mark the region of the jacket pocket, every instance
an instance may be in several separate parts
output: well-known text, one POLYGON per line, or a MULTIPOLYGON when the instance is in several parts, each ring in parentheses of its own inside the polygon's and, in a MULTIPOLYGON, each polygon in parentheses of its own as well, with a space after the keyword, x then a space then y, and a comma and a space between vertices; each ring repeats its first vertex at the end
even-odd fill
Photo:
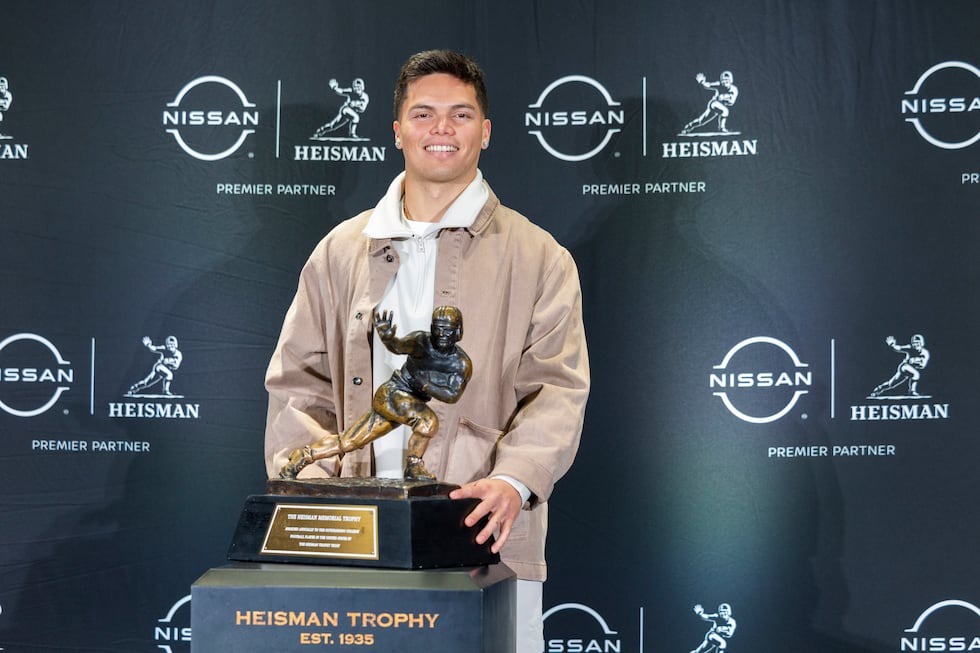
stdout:
POLYGON ((504 432, 476 424, 464 418, 461 418, 447 458, 445 480, 450 483, 465 484, 486 477, 492 468, 496 444, 504 432))

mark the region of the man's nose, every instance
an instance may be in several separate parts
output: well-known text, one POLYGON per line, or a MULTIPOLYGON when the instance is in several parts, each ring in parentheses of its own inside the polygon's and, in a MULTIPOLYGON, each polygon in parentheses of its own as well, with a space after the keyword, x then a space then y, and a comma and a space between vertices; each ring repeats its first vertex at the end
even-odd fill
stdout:
POLYGON ((450 118, 447 114, 437 117, 433 129, 434 133, 452 133, 452 126, 450 118))

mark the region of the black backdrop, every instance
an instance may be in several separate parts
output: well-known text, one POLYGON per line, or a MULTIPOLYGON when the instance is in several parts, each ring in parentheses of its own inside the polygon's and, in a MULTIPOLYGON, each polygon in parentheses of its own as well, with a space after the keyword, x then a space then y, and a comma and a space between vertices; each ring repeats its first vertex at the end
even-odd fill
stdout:
POLYGON ((924 651, 980 649, 977 477, 978 262, 980 93, 980 5, 976 2, 746 0, 503 2, 176 1, 150 3, 3 1, 0 47, 0 192, 0 650, 188 651, 190 583, 223 558, 244 497, 262 489, 263 375, 302 263, 319 238, 337 222, 375 203, 402 161, 392 146, 390 93, 399 65, 412 51, 445 46, 472 54, 487 70, 494 131, 480 168, 502 200, 547 228, 573 252, 580 266, 595 379, 581 452, 553 498, 546 605, 546 651, 690 651, 710 628, 691 608, 730 603, 737 624, 730 651, 924 651), (359 77, 370 99, 353 141, 344 128, 311 140, 345 102, 327 80, 347 89, 359 77), (169 335, 183 356, 167 397, 159 385, 129 393, 153 368, 169 335), (918 377, 871 396, 908 358, 921 368, 922 353, 907 347, 918 334, 930 356, 918 377), (725 120, 683 128, 732 91, 719 83, 727 70, 738 92, 725 120))

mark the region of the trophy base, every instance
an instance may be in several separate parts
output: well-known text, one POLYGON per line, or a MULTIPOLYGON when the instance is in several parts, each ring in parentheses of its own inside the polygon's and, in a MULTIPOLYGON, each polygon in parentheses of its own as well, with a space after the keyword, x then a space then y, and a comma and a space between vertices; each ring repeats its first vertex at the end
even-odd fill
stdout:
POLYGON ((194 652, 266 653, 273 651, 339 650, 344 651, 396 651, 406 653, 515 653, 516 577, 504 564, 473 568, 420 570, 362 569, 282 564, 231 563, 205 572, 191 587, 191 622, 194 652))
POLYGON ((270 479, 266 482, 265 493, 272 495, 334 497, 352 497, 396 499, 443 496, 447 498, 451 491, 459 485, 435 481, 422 481, 369 477, 329 477, 327 478, 292 479, 270 479))
POLYGON ((451 500, 447 494, 457 486, 439 482, 368 478, 331 478, 294 480, 271 479, 266 485, 267 494, 248 496, 227 555, 230 560, 244 562, 283 562, 304 564, 414 569, 482 566, 499 563, 499 555, 490 552, 492 539, 482 545, 476 544, 475 537, 485 525, 486 519, 469 528, 463 521, 479 501, 475 499, 451 500))

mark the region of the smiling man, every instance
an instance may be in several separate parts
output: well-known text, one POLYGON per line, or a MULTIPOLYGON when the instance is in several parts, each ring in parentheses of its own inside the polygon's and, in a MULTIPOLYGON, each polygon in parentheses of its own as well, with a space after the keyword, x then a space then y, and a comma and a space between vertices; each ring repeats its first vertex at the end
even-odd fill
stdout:
MULTIPOLYGON (((501 205, 478 169, 480 154, 490 145, 491 123, 483 73, 473 60, 452 51, 438 50, 414 54, 403 66, 394 92, 394 144, 404 153, 405 167, 376 207, 338 225, 318 244, 305 265, 265 380, 270 397, 265 452, 268 475, 275 478, 296 449, 347 430, 371 404, 374 391, 405 363, 405 357, 387 349, 372 324, 375 313, 393 312, 403 333, 427 329, 435 306, 457 306, 466 322, 464 345, 473 365, 466 392, 456 403, 432 403, 440 428, 424 450, 424 467, 441 480, 461 485, 450 497, 479 499, 466 521, 471 526, 490 516, 476 540, 481 544, 495 535, 493 549, 518 576, 518 652, 542 651, 541 584, 546 578, 545 549, 547 502, 556 481, 569 469, 578 447, 589 388, 589 373, 577 269, 569 253, 547 233, 516 212, 501 205)), ((363 448, 306 466, 299 477, 319 475, 402 477, 411 431, 401 426, 363 448)))

